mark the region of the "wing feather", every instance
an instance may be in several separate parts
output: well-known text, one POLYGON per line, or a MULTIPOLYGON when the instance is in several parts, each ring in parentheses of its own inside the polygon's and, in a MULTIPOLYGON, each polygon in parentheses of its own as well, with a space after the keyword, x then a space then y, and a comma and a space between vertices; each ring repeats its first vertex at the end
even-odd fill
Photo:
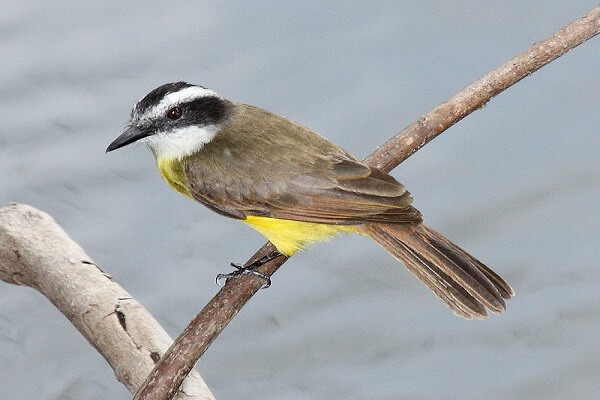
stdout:
POLYGON ((368 222, 392 223, 421 223, 421 213, 411 206, 412 199, 409 192, 395 179, 386 173, 361 163, 343 150, 315 133, 287 119, 250 106, 239 105, 238 111, 234 117, 237 121, 223 128, 216 137, 199 152, 185 160, 190 193, 198 200, 211 208, 231 217, 242 219, 250 215, 332 224, 360 224, 368 222), (253 115, 266 113, 270 115, 253 115))

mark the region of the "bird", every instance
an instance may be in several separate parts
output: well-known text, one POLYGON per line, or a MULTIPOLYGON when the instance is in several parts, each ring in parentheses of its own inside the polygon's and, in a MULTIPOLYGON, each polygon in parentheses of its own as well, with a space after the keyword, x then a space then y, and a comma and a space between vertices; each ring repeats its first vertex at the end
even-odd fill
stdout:
POLYGON ((495 272, 442 235, 423 223, 422 215, 412 204, 412 196, 402 184, 389 174, 360 161, 343 149, 307 127, 275 113, 247 104, 230 101, 207 87, 180 81, 158 86, 135 103, 125 130, 106 148, 109 152, 135 142, 145 143, 153 153, 160 174, 174 190, 220 214, 246 223, 267 238, 277 248, 271 258, 282 254, 288 257, 314 243, 324 241, 340 234, 358 234, 371 238, 401 262, 455 314, 466 319, 481 319, 488 316, 488 310, 498 314, 506 309, 505 301, 515 295, 511 286, 495 272))

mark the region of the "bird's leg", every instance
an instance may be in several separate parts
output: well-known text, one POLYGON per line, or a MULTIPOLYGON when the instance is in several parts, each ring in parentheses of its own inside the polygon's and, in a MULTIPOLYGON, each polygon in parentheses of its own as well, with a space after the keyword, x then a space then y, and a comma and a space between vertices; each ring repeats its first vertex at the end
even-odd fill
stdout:
POLYGON ((216 282, 219 286, 222 279, 227 280, 234 277, 243 275, 248 274, 252 274, 263 278, 266 282, 262 288, 267 288, 271 285, 271 281, 270 277, 257 271, 256 269, 268 262, 282 255, 280 252, 276 250, 255 261, 246 266, 245 267, 239 264, 234 263, 230 263, 231 267, 235 268, 235 271, 227 274, 218 274, 216 277, 216 282))

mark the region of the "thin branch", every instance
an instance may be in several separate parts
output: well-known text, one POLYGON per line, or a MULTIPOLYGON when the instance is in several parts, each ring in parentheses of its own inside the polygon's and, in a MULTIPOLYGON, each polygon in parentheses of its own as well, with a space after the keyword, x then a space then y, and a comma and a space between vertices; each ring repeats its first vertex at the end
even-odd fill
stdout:
POLYGON ((528 49, 472 83, 405 128, 396 136, 387 142, 364 160, 368 164, 388 172, 394 168, 419 149, 447 129, 471 113, 483 106, 498 94, 562 55, 600 33, 600 6, 597 6, 581 18, 572 22, 544 40, 535 44, 528 49))
MULTIPOLYGON (((32 287, 48 298, 104 357, 113 369, 117 378, 132 394, 137 391, 161 354, 168 348, 173 341, 148 312, 107 274, 102 271, 80 247, 55 222, 49 215, 29 206, 20 204, 10 204, 0 209, 0 279, 9 283, 32 287)), ((212 400, 213 396, 198 373, 194 371, 186 379, 176 398, 181 399, 212 400)))
MULTIPOLYGON (((367 158, 365 162, 386 171, 392 169, 442 132, 466 116, 484 105, 496 95, 553 60, 599 33, 600 29, 600 5, 581 18, 571 23, 540 43, 535 44, 527 50, 471 84, 410 125, 367 158)), ((234 279, 229 279, 225 285, 192 321, 176 340, 157 364, 136 396, 136 400, 159 399, 170 399, 189 371, 214 340, 243 306, 260 288, 264 283, 261 278, 250 274, 234 279)), ((259 271, 269 277, 288 259, 284 257, 279 257, 262 266, 259 271)), ((269 253, 274 247, 268 242, 257 252, 247 264, 269 253)))

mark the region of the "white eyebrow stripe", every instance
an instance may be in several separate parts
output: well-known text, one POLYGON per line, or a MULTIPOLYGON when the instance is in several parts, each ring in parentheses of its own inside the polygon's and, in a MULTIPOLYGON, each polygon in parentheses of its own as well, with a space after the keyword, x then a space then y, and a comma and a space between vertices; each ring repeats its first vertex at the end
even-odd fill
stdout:
POLYGON ((217 93, 209 89, 197 86, 189 86, 175 92, 170 93, 163 98, 160 102, 145 113, 142 117, 144 119, 152 119, 157 118, 165 113, 170 108, 178 104, 188 101, 206 97, 216 97, 221 98, 217 93))

